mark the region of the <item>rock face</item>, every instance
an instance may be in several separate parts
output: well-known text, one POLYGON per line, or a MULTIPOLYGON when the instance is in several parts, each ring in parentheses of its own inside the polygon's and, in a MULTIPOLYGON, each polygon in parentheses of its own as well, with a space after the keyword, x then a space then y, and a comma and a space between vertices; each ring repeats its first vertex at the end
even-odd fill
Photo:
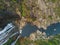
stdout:
POLYGON ((35 41, 35 40, 40 39, 48 39, 48 38, 45 32, 42 33, 41 31, 37 30, 37 31, 29 35, 31 36, 29 37, 31 41, 32 40, 35 41))
POLYGON ((20 20, 20 17, 16 14, 6 11, 0 11, 0 28, 4 27, 5 25, 6 27, 6 24, 12 21, 20 20))
MULTIPOLYGON (((31 19, 34 17, 36 17, 36 20, 32 22, 34 23, 34 25, 38 26, 39 28, 42 27, 43 28, 46 29, 46 27, 53 23, 60 22, 60 17, 59 17, 59 14, 56 12, 57 7, 60 7, 58 6, 59 3, 58 3, 59 1, 53 2, 53 1, 48 1, 48 0, 26 0, 26 1, 24 1, 25 6, 26 5, 26 7, 27 7, 26 10, 28 10, 29 9, 29 14, 28 11, 27 11, 28 15, 30 15, 31 19), (27 9, 27 8, 29 8, 27 9), (37 23, 36 22, 37 21, 37 23)), ((58 11, 59 12, 59 11, 58 11)), ((26 13, 26 12, 25 12, 26 13)), ((27 15, 27 14, 26 14, 27 15)))
MULTIPOLYGON (((10 11, 14 13, 17 13, 19 16, 15 16, 19 18, 20 16, 21 18, 22 20, 22 17, 26 17, 24 19, 26 18, 27 19, 26 22, 27 22, 31 21, 29 22, 34 23, 34 25, 38 26, 40 28, 41 27, 45 29, 46 29, 46 27, 53 23, 60 22, 60 8, 59 4, 60 6, 60 1, 58 0, 55 1, 51 0, 22 0, 16 1, 18 0, 12 1, 14 0, 10 0, 6 1, 8 0, 3 1, 1 0, 0 2, 2 5, 3 9, 7 9, 5 10, 10 11), (35 23, 37 20, 38 24, 35 23), (4 2, 4 6, 3 4, 4 2), (2 1, 2 2, 1 3, 1 1, 2 1), (33 21, 32 22, 32 20, 33 20, 33 21)), ((10 17, 9 15, 10 18, 7 19, 9 19, 13 17, 16 18, 13 16, 10 17)), ((12 15, 9 13, 8 13, 8 14, 12 15)), ((15 15, 16 14, 14 14, 14 15, 15 15)), ((6 17, 6 16, 5 15, 5 17, 6 17)), ((0 18, 1 18, 1 17, 0 16, 0 18)), ((19 22, 20 22, 20 21, 19 20, 19 22)))
POLYGON ((30 40, 33 40, 34 42, 35 38, 35 34, 33 32, 30 36, 30 40))

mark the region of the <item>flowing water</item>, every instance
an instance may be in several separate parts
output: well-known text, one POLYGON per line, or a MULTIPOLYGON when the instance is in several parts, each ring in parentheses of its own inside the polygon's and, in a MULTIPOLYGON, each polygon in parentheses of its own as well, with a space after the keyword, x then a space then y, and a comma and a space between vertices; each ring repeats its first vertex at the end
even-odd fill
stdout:
MULTIPOLYGON (((32 24, 28 23, 21 29, 22 31, 21 35, 22 37, 29 36, 30 36, 30 34, 37 31, 38 30, 42 32, 45 32, 47 36, 56 35, 56 34, 60 34, 60 23, 51 24, 50 27, 49 25, 45 31, 43 28, 40 28, 40 29, 35 26, 36 25, 30 25, 32 24)), ((14 35, 18 32, 17 29, 13 30, 15 28, 16 28, 12 23, 8 23, 10 24, 6 24, 8 25, 6 26, 5 27, 1 32, 0 30, 0 44, 3 44, 4 41, 4 43, 7 42, 8 38, 12 36, 11 35, 13 36, 14 35)), ((12 44, 14 44, 13 42, 12 44)))
POLYGON ((42 32, 45 32, 47 36, 55 35, 56 34, 60 34, 60 23, 51 24, 50 27, 49 25, 45 31, 43 28, 40 29, 35 26, 33 26, 29 23, 28 23, 23 27, 22 32, 22 34, 21 34, 24 38, 24 36, 28 36, 32 33, 37 31, 38 30, 42 32))
POLYGON ((5 28, 1 30, 0 33, 0 44, 2 45, 8 41, 9 39, 10 38, 17 34, 18 34, 18 30, 15 25, 11 24, 13 23, 8 23, 7 26, 3 27, 5 28))

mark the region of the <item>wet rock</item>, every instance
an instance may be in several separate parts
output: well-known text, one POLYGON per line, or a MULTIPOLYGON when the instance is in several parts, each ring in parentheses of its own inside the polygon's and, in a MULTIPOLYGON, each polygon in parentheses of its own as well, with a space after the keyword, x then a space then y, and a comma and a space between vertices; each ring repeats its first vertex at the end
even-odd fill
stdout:
POLYGON ((35 38, 35 34, 33 33, 31 34, 30 35, 30 40, 33 40, 34 42, 35 38))

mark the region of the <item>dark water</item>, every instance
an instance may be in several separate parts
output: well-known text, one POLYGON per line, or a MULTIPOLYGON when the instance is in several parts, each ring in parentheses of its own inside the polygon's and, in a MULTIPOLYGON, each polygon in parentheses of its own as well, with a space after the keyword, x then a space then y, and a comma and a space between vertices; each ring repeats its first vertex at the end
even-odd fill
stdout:
POLYGON ((39 29, 35 26, 33 26, 29 23, 25 25, 22 30, 23 30, 22 33, 23 38, 24 36, 28 36, 32 33, 37 31, 35 30, 39 29))
POLYGON ((47 36, 59 34, 60 32, 60 23, 51 24, 50 27, 49 25, 45 31, 43 28, 40 29, 35 26, 33 26, 29 23, 28 23, 23 27, 22 31, 23 29, 22 34, 22 36, 28 36, 32 33, 38 31, 36 30, 40 30, 42 32, 46 32, 46 34, 47 36))
POLYGON ((55 23, 57 24, 53 24, 47 27, 46 31, 45 31, 48 36, 51 35, 59 34, 60 32, 60 23, 55 23))

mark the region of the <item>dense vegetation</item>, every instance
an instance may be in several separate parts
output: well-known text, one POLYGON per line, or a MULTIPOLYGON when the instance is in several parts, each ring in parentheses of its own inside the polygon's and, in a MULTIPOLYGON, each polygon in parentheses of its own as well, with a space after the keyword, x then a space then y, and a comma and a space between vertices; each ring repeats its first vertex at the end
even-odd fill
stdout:
MULTIPOLYGON (((3 15, 9 15, 2 12, 1 12, 1 10, 4 11, 6 10, 8 12, 8 11, 14 13, 14 14, 18 14, 21 18, 22 19, 22 17, 24 17, 24 19, 26 19, 26 22, 32 22, 32 23, 36 21, 39 22, 40 24, 38 24, 40 27, 47 27, 48 25, 52 24, 52 23, 59 22, 60 21, 60 0, 47 0, 47 1, 42 1, 43 4, 41 4, 41 2, 38 4, 39 1, 41 0, 5 0, 3 1, 3 0, 0 0, 0 14, 3 14, 3 15), (44 4, 46 4, 44 5, 44 4), (43 6, 42 5, 43 5, 43 6), (44 6, 45 6, 45 7, 44 6), (47 7, 47 8, 46 7, 47 7), (46 12, 45 12, 46 11, 46 12)), ((31 40, 29 40, 28 38, 25 39, 25 38, 20 39, 17 41, 16 45, 29 45, 30 43, 31 45, 34 44, 34 45, 60 45, 60 41, 59 41, 60 40, 60 35, 56 35, 56 36, 54 36, 54 38, 48 40, 43 40, 41 39, 41 40, 31 41, 31 40)), ((10 45, 12 41, 14 41, 15 40, 10 38, 10 40, 8 40, 8 42, 5 45, 10 45)), ((9 18, 10 21, 10 18, 9 18)), ((3 23, 1 22, 2 20, 0 22, 3 23)), ((36 23, 37 26, 37 23, 36 23)), ((12 15, 10 14, 10 15, 12 15)), ((13 16, 12 16, 13 17, 13 16)), ((1 18, 1 17, 0 17, 1 18)), ((8 18, 7 18, 8 19, 8 18)), ((23 22, 22 22, 23 23, 23 22)))
POLYGON ((33 45, 31 44, 36 45, 60 45, 60 35, 56 35, 52 38, 47 40, 48 39, 42 40, 44 39, 35 40, 37 41, 32 41, 27 38, 20 38, 16 43, 16 45, 31 45, 29 44, 33 45))
MULTIPOLYGON (((55 35, 53 38, 47 39, 42 40, 44 39, 40 39, 33 41, 28 38, 22 38, 24 37, 19 38, 15 45, 31 45, 29 44, 38 45, 60 45, 60 35, 55 35)), ((3 44, 5 45, 9 45, 16 39, 14 38, 10 38, 7 43, 3 44)))
POLYGON ((14 36, 10 38, 9 39, 4 45, 11 45, 11 43, 15 41, 17 37, 18 36, 14 36))

